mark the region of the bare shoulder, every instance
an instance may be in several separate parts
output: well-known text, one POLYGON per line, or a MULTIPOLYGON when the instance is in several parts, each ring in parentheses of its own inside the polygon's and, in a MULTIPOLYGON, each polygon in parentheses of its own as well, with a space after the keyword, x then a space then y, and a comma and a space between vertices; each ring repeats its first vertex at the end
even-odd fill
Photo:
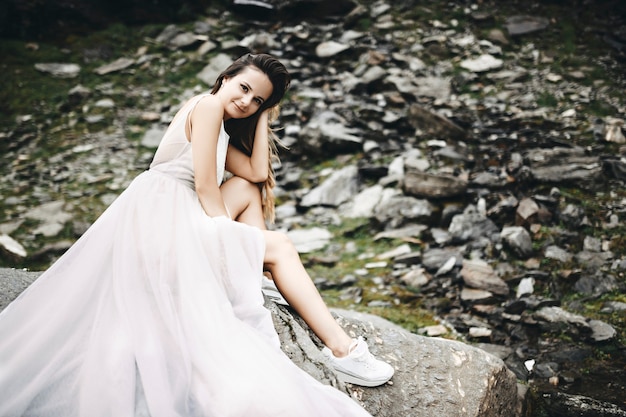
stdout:
POLYGON ((199 99, 196 105, 194 110, 199 109, 203 113, 206 111, 215 112, 222 117, 224 109, 223 105, 216 95, 208 94, 199 99))
POLYGON ((200 138, 213 137, 220 130, 223 125, 224 111, 223 105, 219 98, 213 95, 203 95, 194 105, 188 116, 188 119, 185 128, 189 141, 193 141, 193 137, 199 135, 200 138))

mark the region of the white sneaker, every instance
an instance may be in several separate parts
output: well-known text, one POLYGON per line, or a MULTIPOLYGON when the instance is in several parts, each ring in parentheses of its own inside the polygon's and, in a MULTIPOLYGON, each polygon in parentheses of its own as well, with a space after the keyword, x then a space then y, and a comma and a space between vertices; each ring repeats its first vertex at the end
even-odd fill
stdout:
POLYGON ((328 358, 336 371, 338 378, 344 382, 367 387, 373 387, 381 385, 387 382, 394 375, 394 369, 391 365, 376 358, 370 353, 366 342, 359 336, 352 345, 347 356, 340 358, 335 357, 332 352, 328 347, 324 347, 322 351, 328 358))
POLYGON ((276 303, 282 305, 287 306, 289 305, 282 295, 278 290, 273 280, 271 280, 264 275, 263 274, 262 285, 262 292, 272 301, 276 303))

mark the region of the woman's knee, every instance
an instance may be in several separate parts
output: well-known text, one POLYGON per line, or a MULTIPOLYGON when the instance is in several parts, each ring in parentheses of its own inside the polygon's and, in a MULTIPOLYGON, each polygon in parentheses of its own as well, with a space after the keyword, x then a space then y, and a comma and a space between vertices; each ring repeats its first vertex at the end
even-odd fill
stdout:
POLYGON ((285 233, 278 231, 265 231, 266 241, 266 262, 273 263, 282 258, 295 257, 299 256, 298 252, 290 238, 285 233))
POLYGON ((221 185, 221 190, 225 203, 233 216, 236 217, 249 207, 252 206, 256 206, 261 207, 262 202, 262 198, 260 190, 257 184, 252 183, 240 177, 233 176, 221 185))
POLYGON ((221 188, 226 188, 234 190, 241 192, 249 193, 260 196, 260 189, 258 185, 238 176, 234 176, 225 181, 221 188))

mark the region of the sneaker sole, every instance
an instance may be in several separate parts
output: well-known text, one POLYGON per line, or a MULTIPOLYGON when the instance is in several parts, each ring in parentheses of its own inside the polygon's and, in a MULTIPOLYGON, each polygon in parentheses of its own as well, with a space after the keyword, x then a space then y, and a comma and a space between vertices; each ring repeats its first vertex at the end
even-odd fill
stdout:
POLYGON ((375 380, 366 380, 350 374, 343 372, 340 370, 335 369, 338 379, 345 383, 348 383, 366 387, 376 387, 384 384, 390 380, 393 374, 388 377, 375 380))

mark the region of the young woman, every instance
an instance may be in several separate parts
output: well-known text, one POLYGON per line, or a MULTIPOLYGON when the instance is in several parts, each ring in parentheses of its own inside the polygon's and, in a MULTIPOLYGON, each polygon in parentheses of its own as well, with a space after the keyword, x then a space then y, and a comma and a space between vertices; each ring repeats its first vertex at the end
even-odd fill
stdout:
POLYGON ((280 233, 264 230, 262 205, 273 204, 256 184, 272 185, 268 115, 281 99, 290 81, 284 65, 268 55, 247 55, 236 61, 219 77, 213 92, 191 98, 178 112, 164 136, 149 170, 139 175, 93 225, 57 262, 0 314, 0 416, 164 416, 366 416, 370 415, 346 395, 317 381, 296 366, 281 352, 269 312, 263 307, 260 276, 265 265, 280 290, 327 346, 324 350, 337 370, 369 386, 387 381, 394 369, 371 356, 363 340, 352 341, 333 319, 307 275, 292 244, 280 233), (234 176, 222 185, 226 167, 234 176))

